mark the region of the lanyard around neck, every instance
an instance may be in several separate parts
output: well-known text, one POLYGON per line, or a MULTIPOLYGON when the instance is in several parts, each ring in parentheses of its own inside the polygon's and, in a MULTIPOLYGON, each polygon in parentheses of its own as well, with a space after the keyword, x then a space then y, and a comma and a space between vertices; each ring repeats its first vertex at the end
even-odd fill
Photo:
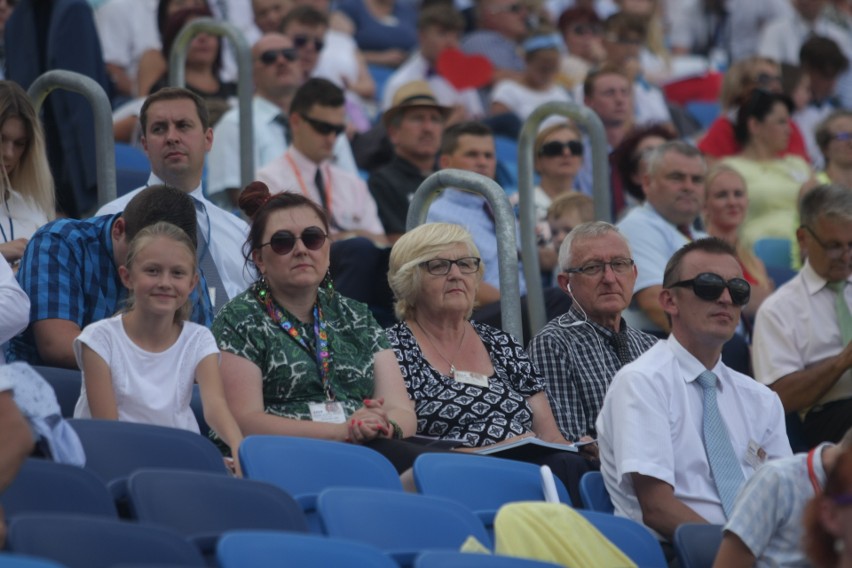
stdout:
POLYGON ((318 297, 313 308, 313 324, 316 349, 312 349, 300 331, 298 326, 291 321, 288 315, 275 302, 270 291, 264 287, 258 286, 256 290, 257 299, 265 308, 271 319, 284 331, 286 335, 309 354, 314 357, 322 386, 328 401, 335 401, 335 395, 330 383, 331 354, 330 349, 327 322, 324 318, 318 297))
MULTIPOLYGON (((299 185, 301 193, 306 197, 311 199, 311 195, 306 185, 299 169, 293 159, 289 154, 284 154, 294 172, 299 185)), ((326 169, 325 176, 325 186, 324 190, 326 207, 329 217, 332 217, 332 181, 330 173, 330 170, 326 169)), ((317 169, 322 171, 321 166, 317 164, 317 169)), ((322 191, 318 187, 317 192, 322 191)))
POLYGON ((815 471, 814 464, 815 455, 820 446, 817 446, 809 451, 807 458, 807 466, 809 478, 812 485, 814 489, 815 494, 818 495, 822 493, 822 488, 818 478, 815 471))

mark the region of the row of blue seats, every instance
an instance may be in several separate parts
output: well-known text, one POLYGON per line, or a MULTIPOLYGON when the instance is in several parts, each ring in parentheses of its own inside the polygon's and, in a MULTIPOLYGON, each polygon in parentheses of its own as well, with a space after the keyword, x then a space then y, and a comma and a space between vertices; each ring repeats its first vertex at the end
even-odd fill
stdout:
MULTIPOLYGON (((94 421, 72 421, 89 453, 93 437, 86 434, 100 427, 105 432, 136 430, 135 443, 114 454, 109 439, 100 451, 117 457, 107 470, 95 454, 86 466, 98 472, 31 459, 0 500, 12 522, 30 512, 83 512, 116 521, 115 496, 126 496, 130 518, 167 525, 192 541, 209 556, 213 554, 218 537, 225 531, 237 529, 313 530, 366 542, 391 553, 401 563, 409 566, 419 552, 427 548, 457 548, 469 534, 489 546, 492 541, 484 523, 492 522, 496 509, 506 502, 543 499, 537 466, 489 458, 451 454, 424 455, 415 466, 415 479, 421 491, 447 495, 451 498, 404 493, 395 471, 382 455, 362 447, 323 441, 281 437, 248 437, 244 443, 243 462, 246 481, 228 477, 216 450, 208 441, 192 433, 144 425, 94 421), (213 453, 205 466, 196 443, 174 456, 176 445, 165 430, 179 438, 194 438, 209 445, 213 453), (139 433, 143 430, 159 430, 160 443, 154 444, 163 455, 173 455, 169 461, 145 455, 154 450, 139 433), (152 465, 163 467, 190 467, 196 471, 137 470, 152 465), (266 483, 250 479, 267 475, 274 477, 266 483), (112 494, 102 480, 109 480, 112 494), (124 478, 130 468, 137 471, 124 478), (339 488, 359 484, 360 488, 339 488)), ((664 565, 660 546, 643 526, 607 514, 588 512, 589 518, 630 556, 653 555, 644 565, 664 565)))

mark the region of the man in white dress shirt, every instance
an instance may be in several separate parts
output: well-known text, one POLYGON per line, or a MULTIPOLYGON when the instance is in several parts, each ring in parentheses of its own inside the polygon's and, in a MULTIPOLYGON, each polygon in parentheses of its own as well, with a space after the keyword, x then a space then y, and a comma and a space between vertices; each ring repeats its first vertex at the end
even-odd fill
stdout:
POLYGON ((852 191, 836 185, 821 185, 805 195, 800 204, 801 225, 797 231, 798 242, 808 258, 800 272, 777 290, 762 305, 756 317, 753 346, 753 359, 756 379, 778 393, 787 411, 798 411, 803 417, 804 429, 809 448, 823 441, 837 442, 852 425, 852 317, 849 312, 852 301, 852 191))
POLYGON ((707 238, 691 242, 676 252, 667 264, 659 301, 671 322, 672 334, 616 373, 596 423, 603 477, 617 514, 643 523, 668 541, 682 522, 724 524, 742 484, 765 460, 791 456, 781 402, 773 391, 726 366, 721 359, 722 345, 732 337, 739 322, 742 306, 748 301, 750 290, 731 246, 719 239, 707 238))
MULTIPOLYGON (((150 161, 152 170, 147 185, 163 184, 175 187, 189 194, 194 200, 198 218, 198 243, 199 263, 210 288, 210 298, 216 310, 228 300, 243 291, 251 282, 249 272, 245 270, 242 248, 248 233, 248 226, 244 221, 207 200, 203 194, 201 182, 205 156, 212 146, 213 135, 204 101, 192 92, 182 88, 164 88, 147 97, 140 114, 143 147, 150 161), (210 259, 213 265, 207 270, 205 265, 210 259)), ((101 207, 97 216, 121 212, 129 201, 144 188, 139 188, 101 207)))

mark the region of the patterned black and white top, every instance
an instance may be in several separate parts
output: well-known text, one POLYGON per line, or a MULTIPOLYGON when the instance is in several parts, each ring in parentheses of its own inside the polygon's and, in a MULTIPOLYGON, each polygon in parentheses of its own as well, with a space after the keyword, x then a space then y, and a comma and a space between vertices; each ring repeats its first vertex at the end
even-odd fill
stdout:
POLYGON ((486 388, 461 383, 441 374, 428 363, 409 327, 402 321, 386 331, 391 346, 397 357, 409 395, 414 400, 417 417, 417 433, 421 435, 463 440, 465 446, 472 447, 488 445, 528 432, 532 429, 532 413, 525 399, 544 390, 544 383, 520 343, 507 333, 487 325, 476 322, 471 323, 488 352, 495 371, 486 388))

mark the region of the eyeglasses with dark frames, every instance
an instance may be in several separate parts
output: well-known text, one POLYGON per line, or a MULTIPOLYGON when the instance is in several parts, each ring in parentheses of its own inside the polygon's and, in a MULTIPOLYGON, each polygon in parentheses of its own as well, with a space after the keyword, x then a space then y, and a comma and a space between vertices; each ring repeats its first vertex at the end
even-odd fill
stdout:
POLYGON ((318 52, 322 50, 325 44, 323 40, 306 35, 296 35, 291 38, 296 49, 300 49, 310 44, 313 46, 314 50, 318 52))
POLYGON ((815 233, 813 229, 806 225, 802 225, 802 228, 804 228, 824 251, 827 257, 834 259, 839 259, 848 251, 852 250, 852 242, 845 244, 837 242, 835 243, 826 243, 815 233))
POLYGON ((581 274, 587 276, 596 276, 602 274, 607 266, 616 274, 624 274, 629 272, 635 264, 633 260, 628 258, 619 258, 606 262, 597 262, 589 263, 579 267, 565 268, 565 272, 572 274, 581 274))
POLYGON ((279 255, 286 255, 292 252, 295 246, 297 240, 301 240, 305 247, 310 250, 319 250, 325 242, 328 236, 320 227, 313 226, 305 228, 299 237, 288 231, 277 231, 271 237, 269 242, 261 244, 259 248, 269 245, 273 252, 279 255))
POLYGON ((747 281, 741 278, 733 278, 727 281, 720 275, 713 273, 700 273, 694 278, 677 282, 668 287, 684 287, 691 288, 694 294, 699 298, 706 301, 716 301, 721 297, 725 289, 729 291, 732 304, 739 306, 743 306, 749 303, 751 287, 747 281))
POLYGON ((344 132, 346 128, 345 125, 334 124, 310 117, 303 113, 298 113, 312 128, 316 132, 321 135, 326 136, 330 134, 337 136, 344 132))
POLYGON ((539 156, 546 157, 555 157, 562 156, 566 148, 572 156, 582 156, 584 152, 584 144, 580 141, 572 140, 567 142, 557 141, 552 141, 544 143, 539 150, 539 156))
POLYGON ((261 63, 268 66, 274 64, 278 61, 279 56, 283 57, 288 62, 295 62, 298 56, 297 51, 293 48, 283 48, 279 49, 273 49, 267 50, 261 53, 258 58, 261 63))
POLYGON ((477 257, 464 257, 455 260, 438 258, 425 261, 420 263, 419 266, 425 268, 429 274, 439 276, 448 275, 453 265, 458 266, 459 270, 462 274, 469 274, 477 272, 481 263, 481 259, 477 257))

